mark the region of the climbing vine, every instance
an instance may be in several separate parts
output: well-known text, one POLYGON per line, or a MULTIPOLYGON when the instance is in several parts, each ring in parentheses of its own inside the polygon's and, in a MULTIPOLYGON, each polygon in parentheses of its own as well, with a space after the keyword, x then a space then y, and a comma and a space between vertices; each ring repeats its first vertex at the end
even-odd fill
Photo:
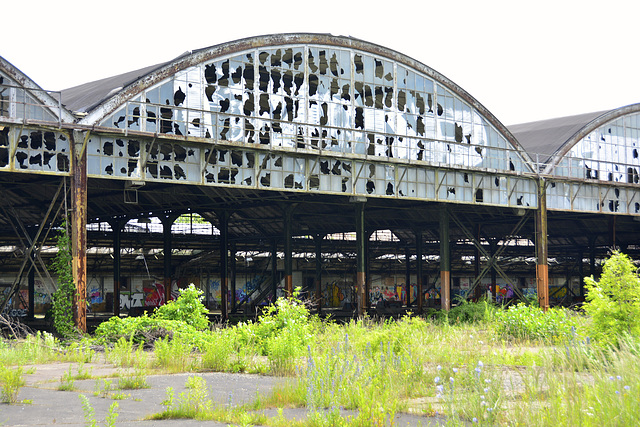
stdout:
POLYGON ((73 318, 73 305, 75 290, 75 285, 73 280, 72 265, 71 239, 68 232, 67 221, 65 220, 62 224, 57 236, 57 253, 51 265, 58 278, 58 287, 53 296, 52 312, 54 325, 55 330, 63 337, 69 337, 76 334, 76 330, 73 318))

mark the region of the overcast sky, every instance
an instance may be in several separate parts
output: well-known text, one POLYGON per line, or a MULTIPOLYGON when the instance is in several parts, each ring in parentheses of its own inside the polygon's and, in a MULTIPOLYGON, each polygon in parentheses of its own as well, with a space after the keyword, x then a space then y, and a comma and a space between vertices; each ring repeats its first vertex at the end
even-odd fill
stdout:
POLYGON ((227 1, 209 0, 153 1, 24 0, 5 2, 2 7, 2 36, 0 55, 47 90, 58 90, 170 60, 187 51, 255 35, 292 32, 312 32, 351 36, 399 51, 440 72, 466 90, 506 125, 616 108, 640 102, 640 1, 636 0, 542 0, 527 2, 514 0, 364 1, 334 0, 227 1))

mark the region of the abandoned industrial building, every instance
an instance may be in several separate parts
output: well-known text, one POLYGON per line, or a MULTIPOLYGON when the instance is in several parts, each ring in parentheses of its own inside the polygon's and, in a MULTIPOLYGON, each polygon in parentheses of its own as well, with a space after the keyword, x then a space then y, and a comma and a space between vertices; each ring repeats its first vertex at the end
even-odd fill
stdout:
POLYGON ((57 283, 49 268, 65 217, 73 239, 73 275, 77 287, 76 324, 85 329, 87 314, 122 314, 157 306, 174 297, 178 289, 192 283, 204 291, 206 305, 223 319, 236 314, 254 314, 257 307, 299 288, 321 311, 334 310, 350 315, 403 311, 422 312, 429 307, 448 309, 458 298, 536 298, 543 307, 580 301, 584 295, 582 277, 598 274, 602 261, 615 246, 634 257, 639 256, 640 184, 640 103, 612 110, 506 127, 472 95, 430 67, 391 49, 349 37, 301 33, 253 37, 192 51, 168 62, 57 92, 47 92, 9 62, 0 57, 0 263, 1 309, 10 314, 30 317, 46 311, 57 283))

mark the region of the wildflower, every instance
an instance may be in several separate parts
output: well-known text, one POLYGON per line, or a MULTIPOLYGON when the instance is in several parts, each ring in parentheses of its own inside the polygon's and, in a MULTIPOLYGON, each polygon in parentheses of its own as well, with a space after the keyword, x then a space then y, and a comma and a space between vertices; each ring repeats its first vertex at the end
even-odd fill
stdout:
POLYGON ((488 404, 487 402, 483 400, 481 403, 481 406, 487 406, 488 404))
POLYGON ((439 371, 443 368, 439 365, 437 367, 438 372, 439 371))
POLYGON ((483 392, 484 390, 484 393, 488 393, 489 392, 489 388, 484 388, 483 392))
POLYGON ((438 383, 440 381, 440 377, 435 377, 434 380, 435 383, 438 383))
POLYGON ((621 393, 619 392, 621 391, 617 390, 614 392, 619 395, 621 393))
POLYGON ((486 396, 482 395, 480 397, 484 402, 485 397, 486 396))
POLYGON ((452 377, 449 378, 449 379, 452 384, 454 382, 454 378, 452 377))
POLYGON ((454 374, 458 372, 458 368, 453 367, 455 368, 452 369, 454 374))
POLYGON ((615 377, 611 376, 610 375, 609 380, 613 381, 615 379, 613 378, 615 377))
POLYGON ((479 361, 478 363, 478 367, 482 368, 484 366, 482 361, 479 361))
POLYGON ((442 393, 444 388, 444 386, 443 385, 439 385, 435 387, 437 388, 435 389, 439 392, 437 393, 442 393))
POLYGON ((476 373, 480 374, 482 370, 478 367, 476 367, 475 370, 476 373))
POLYGON ((472 420, 473 423, 477 423, 478 421, 478 420, 475 416, 472 420))
POLYGON ((618 379, 616 380, 622 380, 622 378, 619 374, 616 378, 618 379))
POLYGON ((487 410, 488 412, 492 412, 493 408, 492 407, 488 407, 487 410))
POLYGON ((485 379, 485 383, 490 384, 491 383, 491 379, 485 379))
POLYGON ((630 386, 629 385, 625 385, 624 388, 627 392, 628 391, 630 390, 630 386))

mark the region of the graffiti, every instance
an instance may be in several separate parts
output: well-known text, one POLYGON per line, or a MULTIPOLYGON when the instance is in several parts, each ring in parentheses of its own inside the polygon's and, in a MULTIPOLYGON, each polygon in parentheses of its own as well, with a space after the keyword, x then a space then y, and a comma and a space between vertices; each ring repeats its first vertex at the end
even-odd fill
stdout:
POLYGON ((143 307, 144 297, 144 293, 124 292, 120 294, 120 306, 121 310, 127 310, 131 308, 138 307, 143 307))
POLYGON ((346 303, 353 301, 353 282, 342 280, 335 280, 325 284, 323 288, 322 301, 323 306, 332 307, 339 307, 346 303))
POLYGON ((99 289, 97 288, 92 288, 89 292, 89 296, 91 304, 99 304, 103 302, 103 298, 99 289))
POLYGON ((163 284, 159 283, 155 283, 151 284, 143 285, 144 299, 144 307, 156 307, 164 304, 165 300, 165 288, 163 284))
POLYGON ((5 308, 5 309, 2 314, 11 317, 25 317, 29 314, 27 309, 23 309, 5 308))

